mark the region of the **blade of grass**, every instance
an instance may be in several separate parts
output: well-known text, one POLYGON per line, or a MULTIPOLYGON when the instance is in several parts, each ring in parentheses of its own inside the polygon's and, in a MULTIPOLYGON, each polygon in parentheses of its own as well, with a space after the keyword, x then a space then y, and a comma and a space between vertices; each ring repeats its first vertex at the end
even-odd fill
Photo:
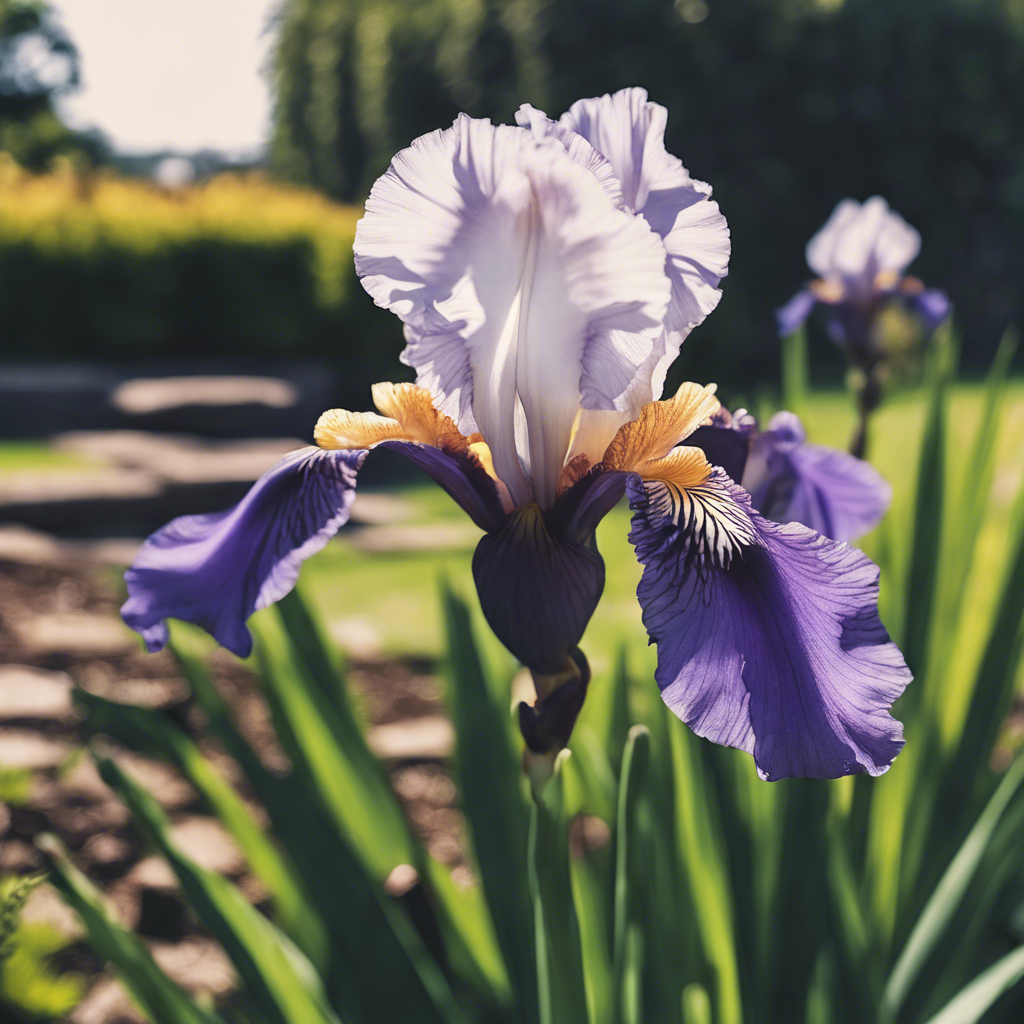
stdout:
POLYGON ((252 869, 266 887, 281 927, 312 961, 322 968, 326 965, 328 949, 325 926, 293 866, 288 863, 233 789, 203 756, 196 745, 178 728, 158 712, 116 703, 82 690, 75 690, 75 703, 87 713, 82 726, 88 735, 107 734, 133 746, 156 749, 159 754, 178 768, 196 789, 207 807, 231 833, 252 869))
POLYGON ((274 1024, 292 1024, 299 1020, 313 1024, 337 1024, 338 1019, 331 1007, 315 969, 294 944, 267 919, 251 906, 234 886, 223 877, 200 867, 182 853, 172 839, 168 822, 158 803, 146 790, 128 776, 114 761, 100 757, 97 762, 101 777, 128 805, 136 825, 167 861, 177 877, 190 906, 228 955, 250 995, 274 1024))
POLYGON ((204 664, 202 654, 204 643, 202 636, 197 629, 175 621, 170 624, 170 640, 168 646, 200 707, 205 715, 210 733, 219 739, 230 756, 237 762, 259 799, 270 812, 281 800, 285 786, 280 777, 268 770, 239 730, 232 714, 219 692, 204 664))
POLYGON ((579 931, 570 878, 567 823, 563 815, 562 766, 571 755, 564 749, 556 761, 554 772, 541 797, 534 802, 530 820, 528 866, 534 917, 534 930, 537 965, 539 1017, 540 1024, 588 1024, 588 1014, 579 931))
POLYGON ((1015 950, 998 961, 970 983, 942 1010, 929 1020, 926 1024, 976 1024, 997 1000, 1024 977, 1024 945, 1015 950))
POLYGON ((443 1008, 451 999, 448 985, 405 913, 380 891, 379 884, 371 880, 338 825, 318 797, 318 790, 301 760, 296 770, 281 778, 267 770, 235 726, 235 721, 200 659, 201 642, 194 631, 175 623, 172 628, 173 650, 212 729, 241 767, 270 816, 273 832, 305 880, 317 887, 318 902, 331 934, 331 962, 326 976, 330 979, 332 1001, 357 1021, 373 1024, 382 1019, 405 1019, 413 1015, 437 1020, 436 1011, 424 1011, 423 1003, 428 992, 443 1008))
POLYGON ((448 706, 456 732, 456 772, 483 889, 494 923, 494 929, 526 1019, 536 1014, 536 981, 530 949, 529 891, 525 882, 524 859, 527 842, 527 811, 522 789, 520 764, 509 742, 509 707, 498 704, 485 675, 466 604, 448 588, 441 590, 449 653, 448 706))
MULTIPOLYGON (((908 830, 907 816, 924 821, 935 792, 912 808, 923 763, 921 752, 929 743, 934 724, 927 657, 939 617, 935 614, 943 533, 945 492, 947 385, 954 362, 954 340, 949 326, 936 331, 928 367, 926 420, 921 445, 909 541, 910 555, 905 578, 902 651, 916 678, 897 704, 897 716, 907 724, 908 745, 888 773, 875 783, 870 810, 867 855, 872 888, 871 903, 878 941, 889 943, 895 931, 901 899, 901 879, 907 880, 906 855, 915 853, 918 845, 912 842, 905 851, 901 839, 908 830)), ((911 823, 910 832, 915 837, 924 830, 911 823)))
POLYGON ((786 410, 802 415, 806 407, 806 400, 809 387, 809 366, 806 330, 802 325, 795 331, 782 339, 782 405, 786 410))
POLYGON ((954 969, 961 961, 963 951, 982 949, 1001 918, 1006 916, 1006 895, 1014 877, 1019 875, 1021 858, 1020 838, 1024 835, 1024 802, 1017 801, 1016 814, 1008 813, 993 840, 970 891, 962 904, 969 913, 959 916, 955 927, 949 929, 943 951, 948 966, 937 979, 922 1010, 931 1016, 953 998, 964 982, 961 973, 954 969), (1012 843, 1000 842, 1000 832, 1012 837, 1012 843))
POLYGON ((616 850, 613 956, 615 982, 614 995, 616 1009, 623 1024, 638 1024, 641 1019, 640 992, 640 978, 642 950, 640 920, 640 899, 634 887, 645 869, 642 859, 649 860, 649 836, 640 835, 636 813, 640 788, 645 778, 650 750, 650 732, 646 726, 636 725, 629 730, 624 750, 618 794, 617 823, 615 838, 616 850))
MULTIPOLYGON (((616 1024, 614 1010, 613 985, 614 977, 611 953, 612 943, 607 894, 612 890, 613 865, 607 848, 592 850, 583 845, 583 849, 571 858, 571 875, 573 896, 578 915, 585 983, 591 1024, 616 1024)), ((568 765, 576 759, 574 754, 568 765)))
MULTIPOLYGON (((310 679, 333 710, 332 726, 344 755, 352 764, 358 777, 368 783, 365 801, 393 818, 393 832, 405 827, 404 816, 398 806, 380 762, 368 747, 338 660, 312 605, 295 589, 274 607, 298 661, 307 669, 310 679), (387 801, 383 798, 381 790, 387 791, 387 801)), ((509 985, 485 905, 453 887, 449 875, 428 857, 422 857, 420 844, 413 844, 413 852, 420 856, 414 863, 427 887, 432 908, 451 958, 461 963, 475 987, 482 987, 492 999, 503 1003, 509 996, 509 985), (473 941, 463 938, 463 929, 468 929, 473 941)))
POLYGON ((50 881, 81 919, 90 945, 101 958, 114 966, 133 1000, 154 1024, 224 1024, 218 1015, 199 1006, 159 968, 140 940, 110 918, 101 895, 89 881, 72 863, 65 848, 53 834, 41 834, 35 843, 47 856, 51 870, 50 881))
MULTIPOLYGON (((624 645, 618 649, 613 672, 609 675, 596 675, 589 685, 585 703, 573 731, 574 741, 581 729, 586 730, 595 738, 606 761, 611 763, 614 791, 629 724, 636 719, 631 718, 629 706, 629 670, 627 650, 624 645)), ((610 815, 614 815, 614 805, 610 810, 610 815)))
MULTIPOLYGON (((949 551, 948 588, 949 606, 944 616, 950 625, 959 622, 969 575, 986 510, 996 468, 994 456, 1010 366, 1018 344, 1016 332, 1008 328, 1004 334, 987 376, 982 404, 982 419, 975 437, 974 446, 967 463, 966 477, 961 488, 961 496, 955 517, 957 542, 949 551)), ((948 650, 956 640, 954 630, 944 630, 939 634, 945 642, 944 650, 948 650)), ((948 663, 945 659, 939 661, 940 666, 948 663)))
POLYGON ((727 881, 726 858, 720 831, 713 822, 711 808, 715 806, 715 794, 705 779, 703 765, 695 747, 698 742, 674 716, 669 721, 670 748, 675 779, 677 846, 681 863, 685 866, 705 956, 715 972, 717 1019, 720 1024, 740 1024, 743 1014, 731 903, 727 881))
POLYGON ((263 691, 271 710, 277 734, 290 759, 317 793, 343 836, 349 838, 373 877, 382 882, 398 864, 416 864, 417 854, 406 820, 379 762, 370 753, 360 729, 353 727, 325 696, 323 686, 315 683, 302 655, 286 635, 265 617, 254 616, 249 625, 254 635, 263 691))
MULTIPOLYGON (((906 596, 906 615, 902 649, 909 665, 916 676, 925 678, 926 658, 936 596, 945 493, 946 437, 946 388, 950 369, 947 348, 953 342, 944 330, 935 335, 936 349, 931 360, 927 393, 927 411, 920 452, 906 596)), ((910 692, 910 703, 916 706, 925 700, 921 683, 910 692)))
MULTIPOLYGON (((840 935, 846 950, 845 962, 866 981, 871 1005, 875 1004, 881 987, 880 967, 877 956, 877 949, 851 860, 847 837, 848 821, 830 805, 827 827, 827 845, 828 851, 827 874, 832 902, 840 927, 840 935)), ((856 996, 851 993, 851 1002, 856 996)))
POLYGON ((648 1018, 678 1023, 680 992, 686 983, 699 976, 704 969, 694 911, 684 870, 678 864, 675 812, 676 795, 669 734, 669 719, 674 717, 656 692, 651 714, 647 719, 650 735, 651 754, 637 812, 638 827, 649 831, 650 839, 645 841, 652 857, 637 876, 643 900, 644 930, 644 1010, 648 1018))
POLYGON ((428 854, 426 862, 428 890, 442 909, 437 922, 442 934, 450 964, 456 973, 470 981, 475 989, 486 994, 497 1005, 507 1009, 514 1001, 511 984, 495 933, 492 919, 479 886, 461 889, 453 881, 449 869, 428 854))
POLYGON ((1007 559, 1008 567, 996 605, 996 613, 974 683, 969 705, 969 713, 951 772, 960 764, 972 765, 981 763, 989 754, 1013 701, 1017 658, 1014 654, 1024 615, 1024 485, 1017 499, 1014 519, 1018 530, 1015 547, 1007 559))
POLYGON ((1024 755, 1020 755, 1009 768, 981 815, 969 833, 932 894, 911 933, 886 983, 879 1011, 879 1024, 889 1024, 894 1021, 918 974, 951 919, 975 873, 1004 812, 1024 779, 1024 755))
MULTIPOLYGON (((924 751, 940 746, 945 705, 958 705, 961 709, 959 744, 954 756, 946 758, 942 772, 919 770, 908 823, 904 831, 902 875, 903 893, 916 897, 921 864, 926 856, 937 851, 929 831, 934 816, 942 806, 962 807, 966 824, 984 798, 980 791, 991 785, 991 773, 984 768, 1013 703, 1017 665, 1020 659, 1021 622, 1024 617, 1024 490, 1022 486, 1011 521, 1019 523, 1016 547, 1007 552, 1007 568, 995 605, 995 614, 978 669, 965 688, 961 682, 959 699, 949 692, 936 693, 928 702, 934 711, 923 725, 927 728, 926 742, 917 742, 912 761, 923 766, 924 751)), ((956 830, 946 830, 943 835, 956 835, 956 830)))
POLYGON ((683 1024, 712 1024, 713 1019, 711 1004, 707 991, 699 983, 691 983, 684 988, 682 994, 682 1018, 683 1024))

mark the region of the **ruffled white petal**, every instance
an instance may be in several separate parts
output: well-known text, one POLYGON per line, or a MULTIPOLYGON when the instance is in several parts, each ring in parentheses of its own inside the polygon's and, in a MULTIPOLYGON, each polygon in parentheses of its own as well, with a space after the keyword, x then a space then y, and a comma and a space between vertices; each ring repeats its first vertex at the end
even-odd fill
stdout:
POLYGON ((529 104, 523 104, 516 113, 516 122, 520 127, 530 130, 536 139, 552 138, 561 143, 569 157, 592 173, 598 181, 616 208, 622 208, 624 203, 621 185, 610 162, 603 156, 582 136, 547 117, 545 113, 529 104))
POLYGON ((729 230, 707 184, 692 179, 680 160, 666 151, 663 138, 668 115, 664 107, 648 101, 646 90, 632 87, 610 95, 577 101, 558 123, 585 138, 608 159, 621 183, 625 205, 641 214, 664 241, 672 293, 665 331, 634 381, 630 393, 633 412, 661 395, 668 366, 676 359, 685 336, 713 310, 722 296, 718 285, 727 272, 730 249, 729 230))
POLYGON ((404 355, 442 409, 465 431, 475 425, 490 445, 495 469, 518 505, 532 499, 550 505, 581 402, 589 408, 622 408, 626 390, 660 334, 669 298, 664 247, 643 220, 617 209, 606 187, 587 166, 566 153, 565 140, 460 117, 450 130, 425 136, 399 155, 372 191, 355 242, 357 271, 377 303, 393 310, 406 322, 409 345, 404 355))

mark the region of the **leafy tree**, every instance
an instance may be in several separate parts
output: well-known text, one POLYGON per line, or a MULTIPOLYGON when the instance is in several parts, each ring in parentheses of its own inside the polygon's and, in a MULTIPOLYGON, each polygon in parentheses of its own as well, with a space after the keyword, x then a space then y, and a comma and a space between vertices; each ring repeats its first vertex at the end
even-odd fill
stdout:
POLYGON ((9 153, 21 164, 32 169, 43 169, 56 155, 82 155, 94 161, 104 152, 102 142, 96 134, 75 132, 64 125, 55 110, 55 100, 79 85, 79 62, 76 47, 56 18, 51 5, 39 0, 0 0, 0 149, 9 153))

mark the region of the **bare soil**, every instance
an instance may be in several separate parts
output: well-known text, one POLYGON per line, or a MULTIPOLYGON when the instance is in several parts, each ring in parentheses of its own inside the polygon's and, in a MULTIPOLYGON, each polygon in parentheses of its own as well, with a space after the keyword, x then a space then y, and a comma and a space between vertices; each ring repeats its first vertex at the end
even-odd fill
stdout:
MULTIPOLYGON (((161 709, 192 734, 229 781, 243 785, 237 766, 203 733, 204 721, 169 653, 146 654, 116 616, 123 593, 117 570, 74 560, 62 565, 50 558, 50 565, 0 560, 0 767, 20 766, 32 770, 31 792, 23 806, 0 807, 0 875, 30 873, 44 866, 33 840, 43 831, 53 832, 66 844, 79 867, 101 888, 122 922, 142 937, 165 970, 189 991, 223 997, 236 985, 230 964, 189 911, 167 866, 144 848, 123 806, 101 781, 83 744, 80 720, 72 700, 72 685, 116 701, 161 709)), ((435 857, 468 879, 456 792, 444 762, 445 735, 440 688, 428 664, 393 661, 351 663, 349 677, 371 727, 385 726, 392 783, 413 825, 435 857)), ((191 786, 169 766, 110 743, 104 747, 160 801, 174 825, 176 841, 199 863, 232 879, 257 906, 265 896, 230 837, 204 810, 191 786)), ((135 1024, 142 1020, 112 975, 79 938, 58 955, 57 967, 86 975, 89 990, 68 1024, 135 1024)), ((287 763, 277 744, 263 703, 244 664, 220 651, 210 665, 217 683, 251 742, 267 764, 284 769, 287 763)), ((46 885, 30 899, 26 918, 49 921, 73 937, 81 934, 76 918, 46 885)))

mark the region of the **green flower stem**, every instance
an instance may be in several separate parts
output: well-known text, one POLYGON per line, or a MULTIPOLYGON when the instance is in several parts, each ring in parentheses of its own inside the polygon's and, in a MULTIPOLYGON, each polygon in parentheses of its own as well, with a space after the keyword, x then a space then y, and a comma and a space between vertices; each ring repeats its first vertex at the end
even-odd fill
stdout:
POLYGON ((569 754, 564 750, 556 760, 554 774, 541 793, 535 793, 530 822, 528 856, 530 890, 533 904, 540 1016, 540 1024, 588 1024, 588 1019, 579 928, 571 888, 567 826, 563 815, 563 779, 561 770, 569 754))

